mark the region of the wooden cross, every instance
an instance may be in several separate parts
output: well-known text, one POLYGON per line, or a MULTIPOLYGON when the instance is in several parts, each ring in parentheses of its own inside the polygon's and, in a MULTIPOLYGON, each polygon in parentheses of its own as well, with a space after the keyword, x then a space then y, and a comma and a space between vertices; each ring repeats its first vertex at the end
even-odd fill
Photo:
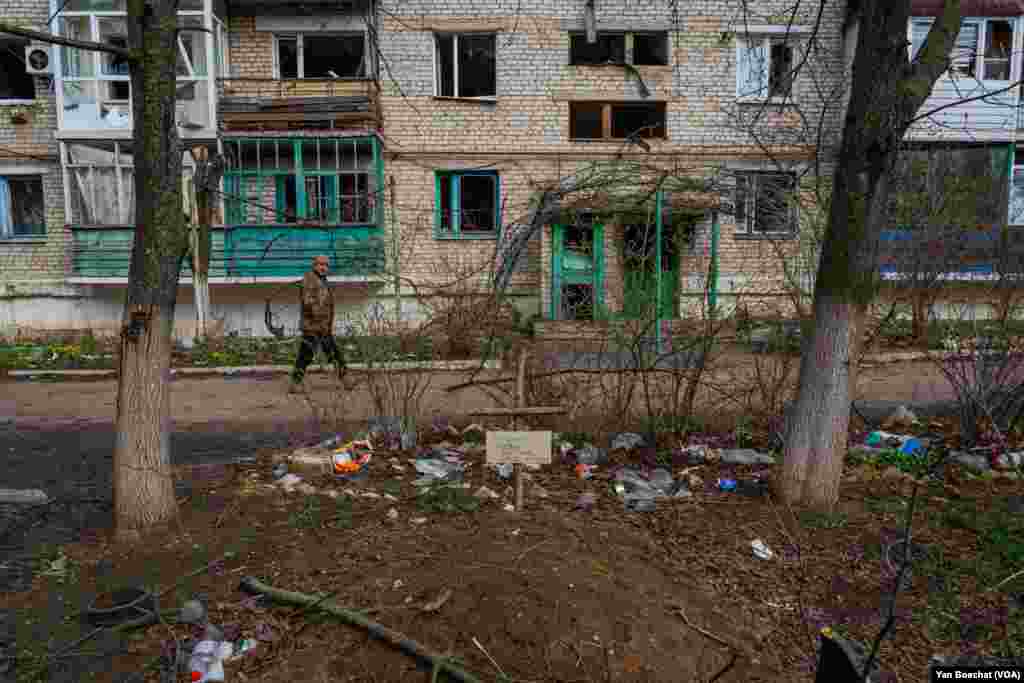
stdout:
MULTIPOLYGON (((511 408, 495 408, 472 411, 469 415, 496 417, 510 417, 512 431, 518 430, 518 417, 533 415, 558 415, 567 413, 566 409, 558 406, 548 407, 526 407, 525 384, 527 352, 524 348, 520 353, 518 361, 515 402, 517 407, 511 408)), ((522 511, 524 499, 522 472, 522 464, 514 463, 515 498, 516 511, 522 511)))

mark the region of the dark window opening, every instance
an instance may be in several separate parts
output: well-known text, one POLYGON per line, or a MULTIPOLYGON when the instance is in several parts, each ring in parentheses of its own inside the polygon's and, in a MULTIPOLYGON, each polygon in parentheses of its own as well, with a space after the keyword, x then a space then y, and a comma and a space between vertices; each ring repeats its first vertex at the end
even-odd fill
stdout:
POLYGON ((440 207, 440 231, 452 232, 452 194, 453 178, 448 175, 441 175, 439 179, 440 187, 439 195, 440 207))
MULTIPOLYGON (((130 81, 107 81, 108 91, 108 99, 111 101, 130 101, 130 81)), ((179 97, 179 99, 190 99, 186 97, 179 97)))
POLYGON ((34 78, 26 72, 26 66, 24 60, 24 48, 27 42, 7 40, 0 42, 0 99, 19 99, 28 100, 35 99, 35 87, 34 78))
POLYGON ((45 216, 42 181, 41 177, 22 177, 0 176, 0 237, 38 236, 45 235, 45 216))
MULTIPOLYGON (((128 61, 124 56, 106 53, 103 57, 102 73, 106 75, 129 75, 129 66, 128 61)), ((111 35, 106 37, 106 43, 110 45, 124 49, 128 48, 126 36, 111 35)))
POLYGON ((496 39, 494 35, 461 34, 457 35, 436 35, 436 95, 443 97, 460 97, 471 98, 496 96, 496 39))
POLYGON ((664 138, 666 134, 665 125, 665 103, 630 103, 626 104, 611 104, 612 138, 623 139, 636 136, 642 138, 664 138))
POLYGON ((592 218, 590 214, 580 214, 577 222, 564 226, 564 250, 563 263, 564 267, 570 270, 591 270, 594 265, 594 234, 592 218))
POLYGON ((348 223, 365 223, 370 222, 371 203, 369 197, 369 174, 363 173, 359 174, 344 174, 339 176, 341 182, 340 195, 341 206, 340 215, 341 222, 348 223))
POLYGON ((467 175, 460 178, 460 230, 464 232, 491 232, 495 231, 496 199, 496 180, 493 176, 485 175, 467 175))
POLYGON ((769 97, 787 97, 792 89, 793 59, 793 50, 791 46, 780 43, 771 44, 769 84, 769 97))
POLYGON ((303 78, 355 78, 364 76, 364 37, 360 35, 303 35, 303 78))
POLYGON ((634 34, 633 58, 633 65, 667 65, 669 53, 668 40, 668 34, 664 32, 658 33, 640 33, 634 34))
POLYGON ((578 102, 570 103, 570 138, 575 139, 599 139, 603 137, 603 126, 602 121, 603 107, 602 103, 578 102))
POLYGON ((455 97, 454 56, 454 36, 440 36, 436 36, 437 69, 437 95, 445 97, 455 97))
POLYGON ((297 38, 291 37, 278 37, 278 58, 279 78, 285 79, 299 77, 298 61, 298 42, 297 38))
POLYGON ((594 65, 610 63, 620 64, 625 62, 625 34, 598 33, 596 43, 588 43, 584 33, 572 33, 570 37, 570 64, 577 65, 594 65))
POLYGON ((796 177, 792 174, 750 173, 737 175, 735 218, 739 229, 750 234, 769 233, 792 233, 795 229, 795 213, 792 195, 796 188, 796 177))
POLYGON ((1010 60, 1012 49, 1013 27, 1009 21, 1001 20, 989 20, 987 24, 985 50, 983 64, 983 79, 1010 81, 1010 60))
POLYGON ((567 320, 592 320, 594 316, 594 289, 592 285, 586 284, 569 284, 562 287, 562 319, 567 320))
POLYGON ((294 223, 298 221, 298 210, 297 195, 296 176, 289 175, 285 177, 283 184, 283 197, 279 204, 279 208, 284 214, 280 220, 285 223, 294 223))

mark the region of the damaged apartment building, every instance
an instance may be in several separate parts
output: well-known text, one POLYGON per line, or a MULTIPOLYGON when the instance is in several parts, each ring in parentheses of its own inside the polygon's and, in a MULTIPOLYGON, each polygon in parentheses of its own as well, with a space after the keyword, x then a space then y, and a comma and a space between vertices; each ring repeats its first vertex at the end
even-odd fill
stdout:
MULTIPOLYGON (((423 293, 460 297, 487 291, 498 281, 519 311, 535 317, 546 335, 573 334, 592 320, 634 316, 653 305, 659 320, 684 319, 711 303, 728 311, 746 297, 767 310, 788 311, 785 263, 808 261, 801 235, 821 219, 815 188, 831 173, 855 27, 841 3, 811 4, 794 14, 788 0, 636 3, 629 0, 457 0, 183 0, 180 5, 177 127, 186 144, 222 153, 226 166, 216 206, 210 276, 213 315, 226 330, 268 334, 264 304, 274 298, 277 320, 290 332, 298 323, 297 292, 284 288, 301 277, 316 253, 330 256, 335 297, 342 311, 357 315, 371 305, 397 306, 409 320, 425 315, 423 293)), ((131 90, 126 65, 112 56, 9 38, 4 41, 0 135, 0 331, 118 328, 132 242, 131 90), (25 59, 34 47, 46 57, 45 64, 25 59)), ((70 37, 124 45, 124 0, 0 1, 31 25, 70 37)), ((175 334, 188 338, 194 318, 191 274, 186 265, 181 281, 175 334)), ((995 69, 992 59, 978 46, 977 69, 995 69)), ((1011 40, 1019 43, 1019 17, 1012 17, 1011 40)), ((193 157, 185 153, 186 185, 193 157)))

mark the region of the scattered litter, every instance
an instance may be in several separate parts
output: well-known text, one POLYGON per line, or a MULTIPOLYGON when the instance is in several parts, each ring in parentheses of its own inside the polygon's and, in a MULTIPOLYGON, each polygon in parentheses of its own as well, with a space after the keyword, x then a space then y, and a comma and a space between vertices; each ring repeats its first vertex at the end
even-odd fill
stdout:
POLYGON ((334 473, 344 478, 359 473, 371 459, 373 448, 371 442, 363 440, 347 442, 333 452, 332 458, 334 473))
POLYGON ((0 489, 0 503, 25 504, 45 504, 50 500, 46 493, 39 489, 0 489))
POLYGON ((307 483, 301 483, 295 488, 300 492, 306 495, 314 495, 317 493, 317 489, 313 486, 307 483))
POLYGON ((756 557, 765 560, 771 560, 774 556, 774 552, 760 539, 756 539, 750 543, 756 557))
POLYGON ((462 430, 462 436, 465 437, 470 433, 474 433, 480 436, 481 440, 485 435, 485 431, 483 427, 478 424, 474 423, 469 425, 462 430))
POLYGON ((446 588, 433 600, 423 605, 422 611, 428 613, 438 611, 453 595, 453 591, 446 588))
POLYGON ((531 491, 533 496, 543 499, 550 497, 548 491, 538 484, 534 484, 531 491))
POLYGON ((402 449, 406 450, 415 449, 418 437, 415 427, 406 428, 403 424, 404 420, 400 417, 388 417, 376 416, 368 419, 368 434, 371 439, 382 441, 385 448, 392 450, 402 449))
POLYGON ((717 479, 717 486, 719 490, 726 491, 734 491, 737 486, 737 481, 734 479, 722 478, 717 479))
POLYGON ((1024 466, 1024 451, 1019 451, 1002 454, 998 456, 995 461, 995 466, 1005 469, 1009 469, 1018 468, 1024 466))
POLYGON ((398 498, 393 495, 385 493, 383 496, 384 499, 390 502, 397 502, 398 498))
POLYGON ((517 528, 510 532, 510 536, 517 537, 521 532, 521 528, 517 528))
POLYGON ((225 658, 225 661, 235 661, 241 659, 248 652, 249 652, 257 647, 257 641, 253 639, 243 639, 235 643, 234 650, 235 650, 234 654, 227 658, 225 658))
POLYGON ((485 486, 481 486, 473 495, 477 498, 482 499, 496 499, 501 498, 499 494, 491 489, 485 486))
POLYGON ((278 484, 287 491, 290 491, 303 480, 300 476, 293 474, 287 474, 278 480, 278 484))
POLYGON ((402 588, 404 586, 404 582, 400 579, 396 579, 393 583, 392 585, 392 589, 394 590, 398 590, 402 588))
POLYGON ((750 497, 760 497, 766 495, 770 489, 767 480, 757 477, 747 480, 741 480, 737 482, 736 491, 738 494, 750 497))
POLYGON ((656 507, 656 500, 666 498, 684 498, 692 495, 687 486, 685 481, 676 482, 669 471, 662 468, 657 468, 647 475, 635 470, 623 469, 616 472, 614 489, 627 507, 639 511, 653 511, 656 507))
POLYGON ((575 450, 574 452, 577 463, 587 465, 599 465, 608 463, 608 453, 603 449, 598 448, 588 443, 575 450))
POLYGON ((414 485, 420 486, 442 482, 461 481, 465 466, 460 462, 452 462, 448 459, 430 458, 420 458, 415 461, 415 470, 423 476, 414 481, 414 485))
POLYGON ((288 464, 283 462, 276 465, 272 470, 272 476, 274 480, 278 480, 287 474, 288 468, 288 464))
POLYGON ((705 445, 694 445, 690 446, 682 446, 679 451, 682 456, 686 458, 688 463, 693 465, 708 464, 714 464, 720 460, 720 452, 716 449, 711 448, 705 445))
POLYGON ((515 510, 515 506, 511 504, 507 504, 503 506, 503 510, 507 512, 514 512, 515 510))
POLYGON ((593 475, 593 470, 597 467, 594 465, 584 464, 580 463, 575 466, 575 472, 578 479, 590 479, 593 475))
POLYGON ((886 428, 890 428, 899 426, 904 427, 909 427, 919 422, 918 417, 905 406, 901 405, 883 421, 882 426, 886 428))
POLYGON ((759 452, 753 449, 724 449, 719 452, 721 463, 737 465, 770 465, 775 463, 775 458, 769 454, 759 452))
POLYGON ((587 492, 580 495, 575 504, 574 509, 589 511, 596 505, 596 495, 591 492, 587 492))
POLYGON ((428 521, 426 517, 416 517, 411 519, 410 518, 410 522, 415 525, 422 525, 428 521))
POLYGON ((206 616, 206 612, 205 608, 201 602, 197 600, 188 600, 183 605, 179 612, 178 620, 180 623, 197 624, 202 622, 206 616))
POLYGON ((903 435, 880 431, 874 431, 869 434, 866 440, 866 445, 873 447, 891 447, 898 448, 900 453, 905 454, 911 454, 923 449, 923 444, 921 440, 911 435, 903 435))
POLYGON ((273 627, 266 622, 261 622, 255 627, 254 636, 257 640, 265 642, 272 642, 278 640, 278 635, 273 627))
POLYGON ((192 683, 205 683, 209 681, 224 681, 223 661, 232 656, 234 647, 230 642, 218 642, 211 640, 201 640, 196 645, 192 653, 189 664, 192 683))
POLYGON ((376 500, 381 498, 380 494, 370 491, 366 491, 359 494, 361 497, 369 499, 376 500))
POLYGON ((494 467, 498 475, 501 479, 508 479, 512 477, 514 472, 514 465, 511 463, 501 463, 494 466, 494 467))
POLYGON ((390 508, 387 514, 388 519, 393 520, 398 520, 399 514, 396 508, 390 508))
POLYGON ((611 444, 611 450, 632 450, 638 448, 644 444, 645 440, 641 435, 634 433, 622 433, 615 436, 611 444))

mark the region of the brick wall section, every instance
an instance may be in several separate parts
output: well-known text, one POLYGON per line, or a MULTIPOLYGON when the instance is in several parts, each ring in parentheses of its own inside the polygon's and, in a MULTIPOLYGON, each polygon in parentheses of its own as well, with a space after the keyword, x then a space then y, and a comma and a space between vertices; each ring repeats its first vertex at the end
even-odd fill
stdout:
MULTIPOLYGON (((694 175, 708 175, 733 164, 748 165, 766 158, 751 132, 780 159, 811 161, 817 130, 804 130, 796 110, 736 104, 735 93, 736 30, 744 24, 785 24, 782 14, 792 6, 784 0, 751 3, 754 14, 744 18, 739 0, 678 3, 674 11, 667 2, 597 5, 598 29, 669 29, 670 65, 637 67, 654 100, 667 102, 667 140, 650 140, 651 153, 625 148, 618 142, 575 142, 569 139, 569 102, 576 99, 641 100, 638 82, 620 67, 568 66, 569 28, 582 27, 583 0, 522 0, 496 11, 494 7, 463 0, 441 3, 424 0, 385 0, 381 18, 382 56, 397 81, 382 76, 382 107, 389 148, 399 150, 404 167, 388 161, 388 172, 397 174, 402 202, 428 214, 433 200, 433 188, 406 175, 429 176, 429 169, 443 168, 461 155, 466 167, 500 164, 509 205, 526 207, 537 187, 565 177, 575 169, 621 153, 667 171, 684 162, 694 175), (497 30, 497 97, 494 103, 433 98, 433 31, 497 30)), ((781 290, 780 254, 784 259, 794 244, 738 239, 731 215, 721 214, 720 287, 729 296, 752 289, 781 290)), ((833 88, 842 76, 841 35, 843 7, 830 5, 826 10, 814 65, 795 85, 794 96, 810 122, 827 106, 826 123, 837 131, 836 102, 822 102, 815 93, 833 88)), ((621 229, 606 226, 606 300, 611 307, 621 307, 621 229)), ((543 316, 550 315, 550 231, 546 231, 529 270, 538 274, 543 316)), ((479 245, 423 239, 417 254, 427 272, 432 254, 479 252, 479 245)), ((700 236, 696 253, 683 256, 683 289, 706 269, 707 234, 700 236)), ((797 17, 796 24, 814 25, 813 15, 797 17)))
MULTIPOLYGON (((63 184, 59 164, 59 148, 54 134, 57 128, 55 98, 50 91, 50 78, 35 77, 35 100, 26 112, 28 121, 22 124, 14 124, 9 117, 14 111, 27 109, 19 105, 0 105, 0 169, 0 173, 42 173, 47 234, 43 238, 0 240, 0 284, 5 285, 1 295, 14 294, 20 286, 57 282, 65 278, 71 235, 65 225, 63 184)), ((0 15, 13 24, 43 28, 49 15, 49 4, 43 0, 0 0, 0 15)))
POLYGON ((228 25, 230 54, 230 76, 236 78, 273 78, 273 39, 271 33, 255 31, 255 16, 236 16, 231 18, 228 25))

